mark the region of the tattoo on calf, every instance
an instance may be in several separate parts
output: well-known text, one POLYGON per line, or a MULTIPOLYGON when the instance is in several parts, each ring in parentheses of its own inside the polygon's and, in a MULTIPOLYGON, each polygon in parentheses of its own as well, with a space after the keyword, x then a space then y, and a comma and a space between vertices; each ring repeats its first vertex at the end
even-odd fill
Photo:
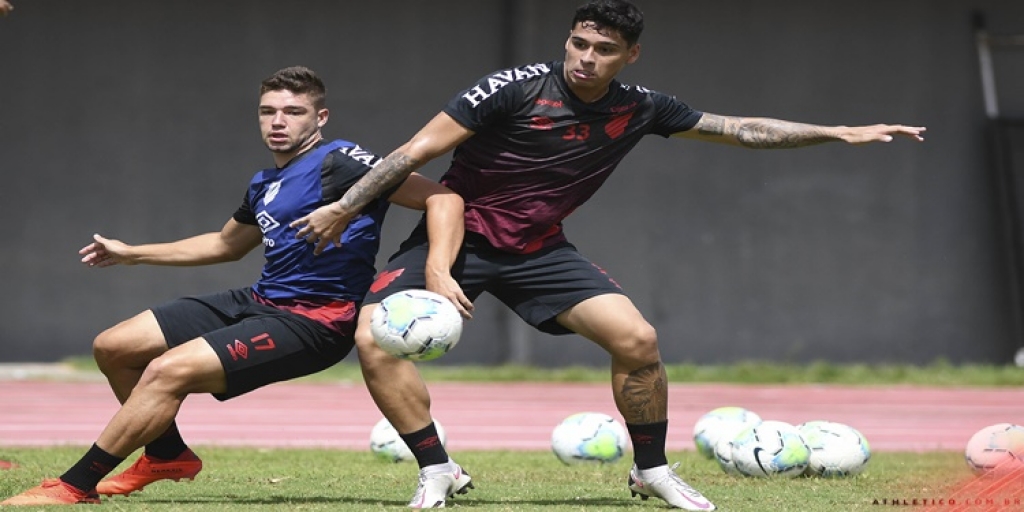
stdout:
POLYGON ((659 362, 638 369, 628 374, 621 389, 621 398, 627 411, 623 411, 626 421, 630 423, 653 423, 667 420, 667 377, 663 365, 659 362))

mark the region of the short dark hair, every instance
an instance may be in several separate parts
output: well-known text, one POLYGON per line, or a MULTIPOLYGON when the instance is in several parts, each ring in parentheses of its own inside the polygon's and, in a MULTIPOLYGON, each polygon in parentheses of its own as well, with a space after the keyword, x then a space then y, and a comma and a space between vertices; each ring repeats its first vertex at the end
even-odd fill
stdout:
POLYGON ((325 107, 326 87, 321 79, 311 69, 301 66, 293 66, 279 70, 261 82, 260 93, 261 97, 265 92, 286 90, 296 94, 307 94, 317 110, 325 107))
POLYGON ((644 28, 643 13, 638 7, 626 0, 593 0, 577 8, 573 21, 571 29, 581 22, 592 22, 598 30, 607 28, 617 31, 627 43, 631 46, 637 43, 644 28))

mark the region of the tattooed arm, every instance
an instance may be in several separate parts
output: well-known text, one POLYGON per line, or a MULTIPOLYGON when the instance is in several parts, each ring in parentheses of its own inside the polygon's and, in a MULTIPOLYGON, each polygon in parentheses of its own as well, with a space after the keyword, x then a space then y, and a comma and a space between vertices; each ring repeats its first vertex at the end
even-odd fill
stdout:
POLYGON ((291 227, 301 227, 296 236, 316 244, 315 253, 320 254, 331 242, 340 247, 342 233, 350 221, 372 200, 385 191, 401 183, 414 171, 434 158, 446 153, 473 135, 472 131, 465 128, 445 113, 440 113, 425 126, 409 141, 387 156, 347 191, 339 201, 326 205, 291 223, 291 227))
POLYGON ((897 135, 905 136, 923 142, 924 127, 879 124, 866 126, 824 126, 800 123, 768 118, 754 118, 725 116, 705 113, 693 129, 672 135, 677 137, 724 143, 755 149, 768 149, 795 148, 836 141, 842 141, 853 144, 860 144, 872 142, 889 142, 897 135))

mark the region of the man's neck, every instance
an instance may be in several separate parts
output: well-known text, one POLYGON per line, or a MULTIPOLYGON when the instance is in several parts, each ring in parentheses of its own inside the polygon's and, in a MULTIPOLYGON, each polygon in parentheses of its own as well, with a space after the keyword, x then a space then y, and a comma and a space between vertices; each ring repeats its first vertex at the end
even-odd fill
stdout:
POLYGON ((574 85, 572 81, 569 78, 567 69, 563 67, 563 80, 571 92, 581 101, 585 103, 594 103, 607 95, 610 89, 610 83, 602 87, 582 89, 574 85))
POLYGON ((275 164, 279 169, 286 166, 298 156, 306 152, 313 147, 323 139, 322 134, 318 133, 303 146, 292 152, 288 153, 274 153, 273 156, 275 164))

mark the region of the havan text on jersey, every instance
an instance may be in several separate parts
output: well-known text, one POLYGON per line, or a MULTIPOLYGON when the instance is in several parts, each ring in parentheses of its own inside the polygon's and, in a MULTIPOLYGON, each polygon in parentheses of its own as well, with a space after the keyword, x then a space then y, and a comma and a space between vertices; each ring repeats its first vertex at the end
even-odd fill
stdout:
POLYGON ((482 83, 475 86, 464 93, 462 97, 468 101, 474 109, 477 106, 500 89, 510 83, 541 75, 551 71, 550 67, 541 63, 516 68, 508 69, 495 73, 488 77, 486 87, 482 83))
POLYGON ((337 149, 337 152, 348 156, 354 160, 369 167, 375 167, 383 158, 378 156, 375 154, 364 149, 357 144, 350 146, 344 146, 337 149))

